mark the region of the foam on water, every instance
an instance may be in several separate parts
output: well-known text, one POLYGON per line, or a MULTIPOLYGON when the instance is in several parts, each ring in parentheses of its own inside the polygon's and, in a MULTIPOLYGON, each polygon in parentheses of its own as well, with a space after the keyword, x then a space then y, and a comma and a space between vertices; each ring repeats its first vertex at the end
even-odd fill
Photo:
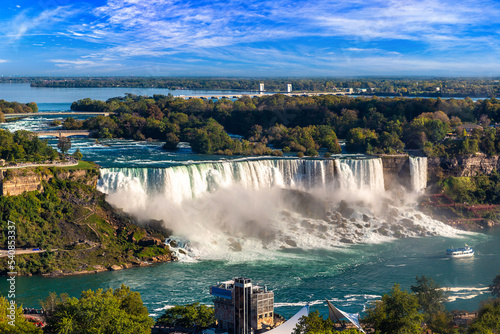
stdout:
POLYGON ((368 159, 307 160, 303 159, 245 159, 233 161, 215 161, 164 168, 116 168, 102 169, 98 189, 106 193, 109 202, 144 220, 152 219, 161 220, 176 233, 177 240, 186 240, 173 248, 181 261, 195 261, 199 259, 223 259, 233 261, 251 261, 258 258, 275 258, 275 250, 291 248, 314 249, 336 249, 359 243, 381 243, 400 238, 438 235, 452 237, 468 233, 458 231, 417 211, 411 203, 395 204, 387 197, 391 194, 385 193, 382 164, 380 158, 368 159))

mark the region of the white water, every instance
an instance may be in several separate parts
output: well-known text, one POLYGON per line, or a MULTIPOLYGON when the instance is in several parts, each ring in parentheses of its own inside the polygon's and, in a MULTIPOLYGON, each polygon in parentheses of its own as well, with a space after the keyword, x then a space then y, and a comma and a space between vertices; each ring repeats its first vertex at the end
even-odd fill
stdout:
POLYGON ((417 193, 423 193, 427 185, 427 157, 413 157, 409 157, 412 190, 417 193))
POLYGON ((396 206, 385 191, 382 164, 380 158, 368 159, 313 160, 291 159, 244 160, 225 162, 211 162, 166 168, 126 168, 102 169, 98 188, 108 194, 107 201, 144 221, 150 219, 163 220, 166 226, 174 231, 177 240, 186 240, 175 248, 181 260, 191 260, 195 258, 224 258, 252 260, 257 255, 272 256, 274 249, 299 247, 303 249, 334 248, 352 243, 378 243, 398 238, 435 235, 457 236, 457 231, 416 211, 410 203, 405 204, 399 197, 396 206))

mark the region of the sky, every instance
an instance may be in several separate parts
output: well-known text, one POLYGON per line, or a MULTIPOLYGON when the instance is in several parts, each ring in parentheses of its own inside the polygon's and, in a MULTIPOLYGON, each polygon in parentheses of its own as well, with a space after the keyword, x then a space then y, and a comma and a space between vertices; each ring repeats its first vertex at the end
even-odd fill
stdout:
POLYGON ((421 75, 428 76, 500 76, 500 1, 424 0, 412 1, 346 0, 278 0, 268 1, 246 0, 186 0, 182 1, 168 0, 3 0, 0 4, 0 76, 219 76, 226 77, 377 76, 421 75))

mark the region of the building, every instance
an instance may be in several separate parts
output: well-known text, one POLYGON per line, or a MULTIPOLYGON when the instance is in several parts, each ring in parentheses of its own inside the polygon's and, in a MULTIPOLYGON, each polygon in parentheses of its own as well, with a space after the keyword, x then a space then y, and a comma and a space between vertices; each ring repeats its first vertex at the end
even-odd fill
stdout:
POLYGON ((259 86, 259 92, 264 92, 264 83, 260 83, 259 86))
POLYGON ((214 298, 214 315, 218 323, 218 330, 236 334, 249 334, 262 332, 275 326, 274 303, 274 293, 266 288, 252 284, 251 279, 242 277, 238 277, 233 280, 226 281, 210 287, 210 293, 214 298))
POLYGON ((287 84, 287 90, 286 88, 287 93, 291 93, 292 91, 292 84, 287 84))

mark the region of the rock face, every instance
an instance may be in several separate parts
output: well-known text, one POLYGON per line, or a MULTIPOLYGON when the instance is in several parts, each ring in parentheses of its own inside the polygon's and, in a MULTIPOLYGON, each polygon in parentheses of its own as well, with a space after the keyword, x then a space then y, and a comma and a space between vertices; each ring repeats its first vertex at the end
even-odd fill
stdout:
POLYGON ((42 176, 31 169, 23 169, 19 170, 10 170, 7 172, 1 172, 3 177, 1 185, 1 192, 3 196, 14 196, 19 195, 27 191, 44 190, 41 183, 42 179, 42 176))
POLYGON ((411 179, 410 170, 409 159, 408 155, 382 155, 380 157, 382 161, 383 166, 384 178, 384 185, 386 190, 393 189, 397 185, 402 185, 410 190, 411 186, 411 179))
MULTIPOLYGON (((0 195, 5 196, 16 196, 31 191, 43 191, 42 181, 48 181, 55 177, 53 173, 50 170, 46 169, 39 170, 34 168, 24 168, 18 169, 0 170, 0 195)), ((64 170, 57 172, 58 179, 76 181, 84 184, 95 187, 98 179, 98 172, 86 170, 64 170)))
POLYGON ((428 158, 428 175, 441 175, 445 177, 455 176, 456 177, 465 177, 474 176, 482 174, 486 174, 487 175, 500 168, 500 156, 495 156, 489 157, 483 154, 478 154, 466 157, 450 158, 428 158))

